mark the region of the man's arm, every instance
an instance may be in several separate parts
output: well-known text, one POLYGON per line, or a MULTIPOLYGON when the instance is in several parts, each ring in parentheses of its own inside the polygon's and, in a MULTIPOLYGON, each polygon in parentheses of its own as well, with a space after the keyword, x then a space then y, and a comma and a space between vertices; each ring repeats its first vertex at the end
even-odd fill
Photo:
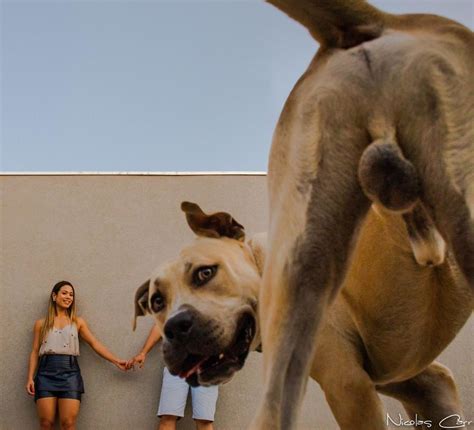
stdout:
POLYGON ((154 324, 140 352, 132 358, 129 362, 128 366, 129 368, 133 366, 138 365, 140 369, 143 367, 146 357, 148 353, 158 342, 161 339, 162 335, 158 325, 154 324))

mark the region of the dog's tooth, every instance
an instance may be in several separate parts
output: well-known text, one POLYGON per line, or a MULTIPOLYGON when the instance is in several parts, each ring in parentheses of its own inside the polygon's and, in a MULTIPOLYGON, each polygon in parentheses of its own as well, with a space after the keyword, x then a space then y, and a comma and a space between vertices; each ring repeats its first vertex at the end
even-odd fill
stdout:
POLYGON ((223 359, 224 357, 224 353, 222 353, 219 355, 219 359, 223 359))

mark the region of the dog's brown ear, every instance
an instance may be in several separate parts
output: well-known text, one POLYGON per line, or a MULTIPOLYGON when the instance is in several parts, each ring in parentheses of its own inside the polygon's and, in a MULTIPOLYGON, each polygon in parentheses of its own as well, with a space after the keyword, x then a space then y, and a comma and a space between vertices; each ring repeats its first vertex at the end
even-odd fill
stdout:
POLYGON ((212 238, 227 237, 235 239, 240 241, 244 241, 245 237, 244 227, 240 224, 229 214, 225 212, 219 212, 209 215, 205 214, 197 204, 189 202, 182 202, 181 208, 185 213, 188 224, 193 231, 199 236, 212 237, 212 238))
POLYGON ((148 302, 148 292, 149 288, 150 280, 148 280, 138 288, 135 294, 135 313, 133 323, 133 332, 136 328, 137 317, 146 315, 149 311, 148 302))

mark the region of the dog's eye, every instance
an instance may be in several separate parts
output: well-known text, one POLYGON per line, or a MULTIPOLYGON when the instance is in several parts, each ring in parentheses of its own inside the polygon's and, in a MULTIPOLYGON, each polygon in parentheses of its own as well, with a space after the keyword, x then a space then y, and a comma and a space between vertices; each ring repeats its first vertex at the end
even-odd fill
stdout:
POLYGON ((217 270, 217 265, 213 265, 215 266, 204 266, 197 269, 196 270, 193 274, 193 283, 197 286, 201 286, 208 282, 209 280, 213 278, 217 270))
POLYGON ((158 292, 157 292, 152 295, 151 300, 151 306, 152 310, 156 313, 161 311, 164 307, 165 306, 165 302, 163 296, 158 292))

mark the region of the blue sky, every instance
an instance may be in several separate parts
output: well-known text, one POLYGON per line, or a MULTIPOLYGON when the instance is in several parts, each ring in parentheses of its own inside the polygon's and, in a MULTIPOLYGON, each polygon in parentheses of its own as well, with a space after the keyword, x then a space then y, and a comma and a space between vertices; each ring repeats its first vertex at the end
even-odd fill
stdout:
MULTIPOLYGON (((1 101, 0 171, 266 171, 268 153, 274 126, 288 93, 311 59, 317 46, 304 29, 271 6, 260 1, 197 0, 179 1, 1 1, 1 101)), ((394 12, 432 12, 453 18, 472 28, 474 2, 470 0, 380 0, 372 2, 379 7, 394 12)))

